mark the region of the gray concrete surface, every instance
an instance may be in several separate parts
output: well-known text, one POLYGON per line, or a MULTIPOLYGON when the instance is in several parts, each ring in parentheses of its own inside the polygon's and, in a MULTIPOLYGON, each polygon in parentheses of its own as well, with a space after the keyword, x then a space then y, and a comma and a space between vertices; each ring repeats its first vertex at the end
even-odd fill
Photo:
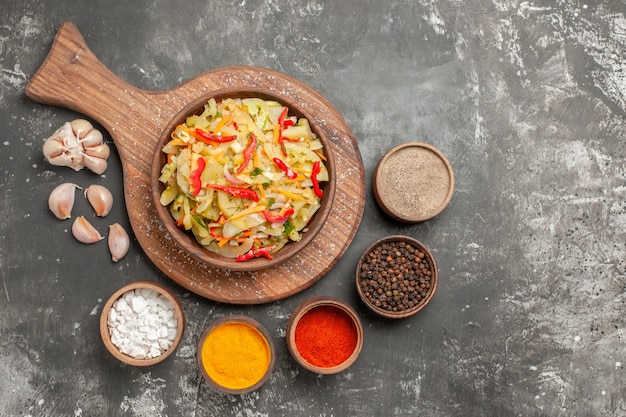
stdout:
MULTIPOLYGON (((0 239, 0 411, 5 416, 405 416, 625 416, 626 184, 624 122, 626 103, 626 5, 623 1, 414 0, 366 1, 343 0, 133 1, 3 1, 0 17, 0 239), (281 301, 257 306, 224 305, 196 296, 177 286, 153 266, 134 240, 129 255, 117 265, 111 262, 104 244, 84 246, 74 242, 67 223, 57 221, 47 209, 47 194, 60 182, 102 183, 114 191, 114 211, 97 226, 117 221, 129 227, 124 209, 119 159, 115 153, 102 177, 49 165, 40 153, 43 140, 63 123, 79 116, 70 111, 34 103, 24 96, 24 86, 43 60, 61 21, 74 21, 95 54, 116 74, 136 87, 151 90, 168 89, 206 70, 237 64, 263 66, 284 72, 316 88, 344 115, 357 138, 367 174, 368 192, 363 221, 350 248, 334 269, 310 289, 281 301), (107 354, 98 336, 100 307, 117 287, 141 279, 164 283, 182 299, 189 323, 181 348, 163 364, 146 369, 123 366, 107 354), (373 317, 357 299, 352 274, 360 254, 374 239, 398 233, 414 236, 430 247, 437 258, 441 277, 437 296, 421 314, 405 320, 391 321, 373 317), (387 148, 416 139, 434 145, 448 155, 456 173, 456 192, 449 207, 439 216, 422 224, 402 225, 389 219, 377 208, 369 188, 374 167, 387 148), (277 366, 269 382, 259 391, 239 397, 217 394, 203 381, 195 363, 195 342, 213 318, 235 313, 248 314, 269 327, 277 347, 277 366), (316 376, 295 365, 284 343, 285 327, 292 310, 305 298, 328 293, 349 301, 362 316, 366 338, 361 356, 349 370, 334 376, 316 376)), ((77 198, 76 213, 88 213, 87 203, 77 198)))

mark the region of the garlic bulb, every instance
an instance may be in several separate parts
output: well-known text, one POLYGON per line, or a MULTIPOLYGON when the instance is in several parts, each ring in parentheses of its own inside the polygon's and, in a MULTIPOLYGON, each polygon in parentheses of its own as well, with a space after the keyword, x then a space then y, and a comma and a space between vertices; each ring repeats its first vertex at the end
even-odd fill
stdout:
POLYGON ((72 227, 72 233, 77 240, 83 243, 89 244, 97 242, 104 239, 93 225, 92 225, 86 220, 84 216, 80 216, 74 220, 72 227))
POLYGON ((93 184, 86 188, 84 194, 87 199, 94 210, 97 216, 103 217, 107 215, 110 211, 112 207, 113 202, 113 198, 111 192, 105 187, 101 185, 93 184))
POLYGON ((109 226, 108 246, 112 257, 112 261, 116 262, 123 258, 127 253, 129 249, 130 245, 130 239, 127 233, 123 227, 119 223, 115 223, 109 226))
POLYGON ((79 189, 82 188, 73 183, 64 183, 59 185, 54 189, 52 191, 49 196, 48 201, 49 208, 58 219, 67 219, 71 217, 71 213, 75 200, 75 189, 79 189))
POLYGON ((76 119, 71 122, 67 122, 56 131, 44 142, 43 149, 44 156, 52 165, 61 166, 67 166, 77 171, 81 169, 85 166, 97 174, 102 174, 106 169, 107 165, 106 161, 110 154, 110 149, 103 141, 102 133, 93 127, 89 121, 82 119, 76 119))

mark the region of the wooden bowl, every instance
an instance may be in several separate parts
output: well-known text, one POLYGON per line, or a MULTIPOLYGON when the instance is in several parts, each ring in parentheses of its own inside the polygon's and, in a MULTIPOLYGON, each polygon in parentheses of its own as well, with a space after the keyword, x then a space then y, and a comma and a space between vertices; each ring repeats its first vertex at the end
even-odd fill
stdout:
POLYGON ((241 315, 234 315, 220 318, 212 322, 205 330, 198 341, 196 357, 199 368, 204 378, 211 387, 220 392, 235 395, 248 393, 259 389, 269 378, 273 370, 275 362, 274 344, 270 335, 266 328, 254 319, 241 315), (252 343, 260 345, 261 350, 257 355, 268 355, 268 358, 260 358, 265 362, 262 374, 251 366, 250 358, 252 343), (214 367, 208 361, 219 353, 226 361, 225 366, 214 367), (251 381, 241 381, 244 374, 250 377, 251 381), (242 365, 250 368, 236 368, 228 365, 242 365), (225 326, 236 326, 227 331, 225 326), (232 379, 228 383, 224 382, 226 377, 232 379), (245 332, 247 336, 245 339, 240 335, 245 332), (248 339, 247 345, 241 344, 248 339))
POLYGON ((127 364, 135 366, 148 366, 156 364, 164 360, 168 357, 175 351, 183 337, 185 326, 185 315, 179 300, 167 289, 161 285, 155 283, 142 281, 129 284, 121 288, 114 293, 104 305, 101 313, 100 322, 100 332, 103 343, 109 352, 117 359, 127 364), (150 290, 157 293, 169 302, 170 307, 176 320, 176 329, 174 338, 169 347, 157 356, 145 358, 138 358, 122 352, 112 339, 111 328, 109 324, 109 316, 114 308, 115 303, 128 293, 133 292, 137 292, 141 293, 144 290, 150 290))
POLYGON ((438 271, 435 259, 430 251, 425 245, 413 238, 401 235, 394 235, 379 240, 370 245, 364 252, 357 263, 355 278, 356 288, 360 298, 370 310, 383 317, 397 319, 412 316, 425 308, 435 295, 438 282, 438 271), (400 269, 404 271, 399 274, 390 271, 400 269), (390 266, 389 262, 396 262, 395 266, 390 266))
POLYGON ((343 371, 352 365, 359 356, 363 343, 363 332, 360 320, 354 309, 342 300, 327 296, 317 296, 309 299, 300 304, 293 312, 288 322, 286 340, 289 351, 296 362, 305 369, 320 374, 334 374, 343 371), (339 336, 343 332, 338 332, 336 328, 342 328, 351 332, 350 339, 354 338, 354 348, 343 356, 339 356, 333 361, 327 361, 325 357, 334 351, 336 346, 341 344, 341 340, 333 339, 339 336), (325 324, 318 326, 313 325, 310 321, 315 314, 324 314, 325 324), (314 356, 304 351, 301 346, 306 343, 315 343, 316 347, 314 356), (326 341, 324 335, 334 335, 326 341), (325 332, 317 334, 320 330, 325 332))
POLYGON ((230 89, 223 89, 199 97, 181 110, 179 114, 167 125, 157 143, 152 163, 151 176, 151 185, 153 201, 159 218, 172 238, 188 253, 208 265, 232 271, 255 271, 272 267, 279 264, 292 257, 310 243, 323 226, 331 210, 336 188, 335 171, 335 162, 330 142, 323 130, 319 128, 314 117, 305 110, 302 105, 285 96, 280 95, 270 90, 262 89, 249 89, 245 91, 230 89), (202 113, 205 104, 210 98, 214 98, 218 103, 222 100, 229 98, 235 99, 253 97, 276 101, 289 108, 290 114, 308 120, 312 130, 324 146, 323 152, 328 160, 324 162, 329 173, 329 181, 319 184, 323 191, 321 206, 310 221, 300 241, 288 243, 276 253, 272 255, 272 260, 261 257, 255 258, 242 262, 213 253, 202 246, 191 233, 180 228, 176 225, 168 207, 161 205, 160 196, 165 187, 159 180, 162 168, 166 162, 166 155, 162 152, 162 148, 169 139, 172 131, 190 115, 202 113))
POLYGON ((372 185, 375 199, 384 212, 391 217, 402 222, 411 223, 425 221, 442 212, 451 200, 454 189, 454 174, 450 163, 441 151, 430 145, 418 142, 412 142, 399 145, 391 149, 381 158, 374 172, 372 185))

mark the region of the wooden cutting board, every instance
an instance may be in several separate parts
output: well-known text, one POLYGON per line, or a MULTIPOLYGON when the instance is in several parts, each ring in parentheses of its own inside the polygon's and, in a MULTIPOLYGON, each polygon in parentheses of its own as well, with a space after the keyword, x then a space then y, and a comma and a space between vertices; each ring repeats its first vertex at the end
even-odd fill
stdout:
POLYGON ((117 77, 91 52, 77 28, 71 23, 65 21, 59 29, 46 59, 26 86, 26 95, 37 102, 72 109, 96 121, 108 131, 118 151, 122 164, 126 208, 135 237, 150 260, 165 274, 180 285, 201 296, 220 302, 238 304, 260 304, 284 298, 304 290, 323 277, 343 255, 354 237, 362 218, 366 193, 364 169, 357 143, 347 123, 332 105, 318 93, 303 83, 282 73, 257 67, 227 67, 206 72, 170 90, 153 92, 136 88, 117 77), (157 142, 169 122, 188 104, 196 98, 224 88, 265 89, 305 105, 330 140, 336 164, 337 188, 329 217, 321 231, 300 253, 277 267, 255 272, 235 272, 214 268, 187 254, 170 236, 158 218, 151 195, 150 185, 151 165, 157 142))

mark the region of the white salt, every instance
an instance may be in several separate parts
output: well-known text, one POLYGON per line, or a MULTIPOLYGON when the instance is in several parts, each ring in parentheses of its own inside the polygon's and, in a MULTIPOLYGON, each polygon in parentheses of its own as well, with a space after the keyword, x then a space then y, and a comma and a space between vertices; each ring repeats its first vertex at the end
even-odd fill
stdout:
POLYGON ((112 343, 119 348, 122 353, 138 359, 148 359, 160 356, 171 347, 177 333, 177 322, 172 304, 166 297, 151 289, 136 289, 123 294, 113 305, 108 316, 108 325, 112 343))
POLYGON ((135 313, 141 313, 146 308, 148 304, 144 298, 139 296, 131 298, 131 304, 132 308, 135 313))

